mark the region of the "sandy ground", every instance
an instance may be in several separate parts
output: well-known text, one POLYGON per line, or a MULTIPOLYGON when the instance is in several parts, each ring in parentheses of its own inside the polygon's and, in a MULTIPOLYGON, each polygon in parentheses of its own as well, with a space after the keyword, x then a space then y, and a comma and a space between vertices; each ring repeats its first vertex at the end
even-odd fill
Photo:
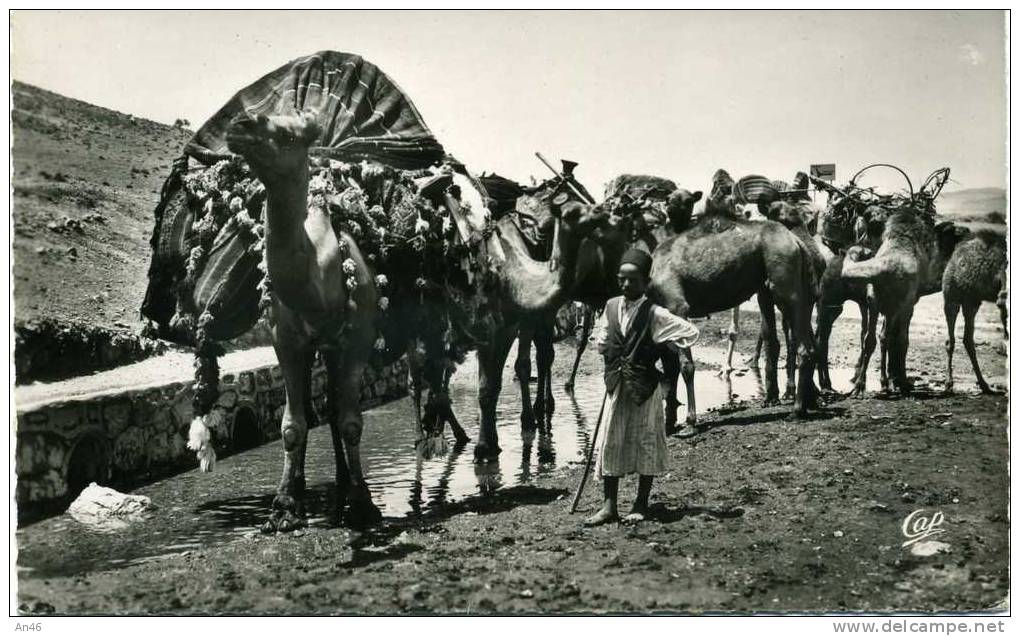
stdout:
MULTIPOLYGON (((636 526, 614 525, 585 530, 580 520, 599 504, 599 483, 589 484, 577 515, 567 514, 582 468, 575 463, 536 477, 531 483, 472 497, 405 519, 390 519, 373 529, 311 528, 297 535, 264 536, 252 531, 230 542, 124 568, 64 576, 22 576, 19 593, 23 611, 64 614, 237 614, 635 612, 698 612, 900 610, 931 612, 987 609, 1002 602, 1008 591, 1008 454, 1006 397, 962 393, 946 397, 937 390, 944 368, 943 328, 915 327, 908 362, 911 373, 934 389, 909 398, 831 399, 821 413, 806 421, 787 421, 789 405, 764 409, 756 402, 737 402, 703 415, 709 430, 693 439, 669 439, 671 473, 655 483, 652 520, 636 526), (918 557, 904 547, 903 520, 917 509, 944 514, 941 552, 918 557)), ((990 382, 1004 382, 1006 362, 990 319, 979 333, 979 355, 990 382)), ((857 324, 848 318, 838 323, 832 349, 836 358, 856 358, 857 324)), ((703 325, 706 346, 720 345, 728 316, 717 316, 703 325)), ((960 347, 956 367, 958 390, 972 385, 969 364, 960 347)), ((747 316, 741 346, 745 357, 753 344, 756 315, 747 316)), ((626 511, 636 485, 632 478, 622 484, 621 503, 626 511)), ((929 311, 917 324, 938 323, 929 311)), ((558 374, 570 362, 557 359, 558 374)))

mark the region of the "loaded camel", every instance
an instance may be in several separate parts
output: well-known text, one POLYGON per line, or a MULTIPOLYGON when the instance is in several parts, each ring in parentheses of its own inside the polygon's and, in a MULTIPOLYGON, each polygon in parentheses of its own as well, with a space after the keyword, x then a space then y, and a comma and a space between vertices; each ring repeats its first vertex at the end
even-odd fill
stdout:
POLYGON ((267 190, 264 225, 266 269, 274 290, 269 316, 273 344, 285 382, 286 403, 280 429, 284 451, 283 473, 263 532, 290 531, 302 524, 307 432, 316 416, 311 403, 311 369, 316 351, 322 351, 327 372, 327 413, 335 454, 338 510, 350 501, 350 521, 357 523, 373 522, 382 515, 371 499, 359 458, 363 422, 358 400, 364 370, 370 357, 375 339, 377 300, 374 276, 356 242, 347 234, 336 236, 326 207, 308 200, 309 165, 308 148, 319 137, 320 128, 311 114, 287 117, 259 117, 234 121, 227 133, 229 150, 243 156, 267 190), (343 265, 348 258, 354 263, 357 286, 349 292, 343 265))
MULTIPOLYGON (((883 327, 883 347, 888 349, 888 382, 882 381, 888 390, 897 390, 905 395, 913 389, 906 375, 906 355, 909 345, 909 328, 915 305, 920 296, 931 294, 941 290, 944 272, 958 242, 967 235, 968 231, 949 222, 933 224, 912 209, 892 211, 885 221, 879 248, 869 259, 870 250, 857 245, 849 250, 841 272, 843 279, 872 285, 877 310, 885 319, 883 327)), ((874 346, 874 336, 868 335, 867 346, 862 353, 856 385, 863 390, 868 362, 874 346)))

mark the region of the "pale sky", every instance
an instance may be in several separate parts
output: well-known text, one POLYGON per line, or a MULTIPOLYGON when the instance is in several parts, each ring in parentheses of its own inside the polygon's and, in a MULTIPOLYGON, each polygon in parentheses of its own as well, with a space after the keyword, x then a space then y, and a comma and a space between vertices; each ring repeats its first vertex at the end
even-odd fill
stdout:
MULTIPOLYGON (((1005 186, 1006 97, 1004 15, 1000 12, 784 12, 460 12, 41 12, 15 11, 12 20, 12 72, 15 79, 109 108, 166 123, 185 117, 197 128, 237 90, 287 61, 325 48, 356 53, 376 64, 407 92, 441 143, 475 172, 494 171, 519 180, 548 176, 532 153, 579 161, 578 178, 595 192, 619 172, 641 172, 667 177, 692 190, 707 188, 714 169, 724 167, 736 177, 753 172, 787 180, 810 163, 837 163, 837 181, 845 182, 858 168, 877 161, 898 164, 918 181, 943 164, 952 167, 953 188, 1005 186)), ((902 184, 877 174, 871 183, 902 184)))

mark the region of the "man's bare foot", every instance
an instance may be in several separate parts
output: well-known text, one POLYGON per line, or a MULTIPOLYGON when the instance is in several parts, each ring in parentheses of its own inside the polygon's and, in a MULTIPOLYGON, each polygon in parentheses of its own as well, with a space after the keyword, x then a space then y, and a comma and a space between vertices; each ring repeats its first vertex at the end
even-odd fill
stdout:
POLYGON ((589 517, 584 520, 584 525, 590 527, 602 525, 608 523, 619 521, 617 510, 604 507, 595 514, 589 517))
POLYGON ((640 523, 644 521, 648 518, 648 509, 647 505, 642 505, 635 503, 630 512, 626 516, 623 521, 626 523, 640 523))

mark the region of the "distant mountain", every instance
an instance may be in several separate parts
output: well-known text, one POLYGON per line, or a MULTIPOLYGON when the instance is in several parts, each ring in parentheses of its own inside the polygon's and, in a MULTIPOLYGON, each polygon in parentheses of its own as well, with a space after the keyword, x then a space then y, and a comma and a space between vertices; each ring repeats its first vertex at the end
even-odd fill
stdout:
POLYGON ((1005 190, 1001 188, 990 187, 988 188, 975 188, 943 192, 936 201, 936 206, 939 213, 944 216, 963 217, 985 217, 990 213, 998 213, 1005 216, 1007 207, 1005 190))

